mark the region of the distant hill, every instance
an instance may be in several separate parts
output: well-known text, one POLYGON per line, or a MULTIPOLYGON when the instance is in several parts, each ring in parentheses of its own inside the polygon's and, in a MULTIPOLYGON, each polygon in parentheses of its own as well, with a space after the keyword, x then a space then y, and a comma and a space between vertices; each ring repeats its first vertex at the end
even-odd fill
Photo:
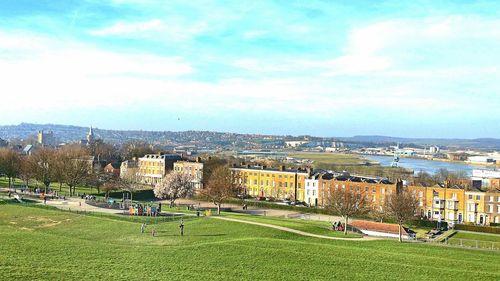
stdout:
POLYGON ((340 138, 341 140, 348 141, 368 143, 387 144, 387 143, 394 144, 400 143, 403 144, 413 144, 423 146, 435 145, 448 147, 453 148, 460 148, 483 149, 500 149, 500 139, 492 138, 463 139, 430 138, 409 138, 373 135, 368 135, 364 136, 356 136, 344 138, 340 138))
MULTIPOLYGON (((296 137, 290 136, 227 133, 223 132, 199 131, 184 131, 180 132, 164 131, 120 130, 110 130, 94 128, 94 135, 110 143, 123 143, 134 140, 142 140, 147 142, 169 146, 186 145, 193 145, 197 147, 216 148, 252 148, 261 146, 263 138, 269 146, 282 144, 284 139, 307 138, 311 140, 324 142, 333 141, 341 141, 352 144, 352 146, 394 145, 398 143, 406 145, 422 146, 437 145, 450 148, 464 148, 494 150, 500 150, 500 139, 490 138, 466 139, 415 138, 408 138, 372 135, 337 138, 322 138, 307 136, 296 137)), ((35 136, 39 130, 53 131, 58 142, 69 142, 78 141, 85 138, 89 128, 80 126, 52 124, 42 124, 22 123, 18 125, 0 126, 0 139, 28 139, 35 136)))

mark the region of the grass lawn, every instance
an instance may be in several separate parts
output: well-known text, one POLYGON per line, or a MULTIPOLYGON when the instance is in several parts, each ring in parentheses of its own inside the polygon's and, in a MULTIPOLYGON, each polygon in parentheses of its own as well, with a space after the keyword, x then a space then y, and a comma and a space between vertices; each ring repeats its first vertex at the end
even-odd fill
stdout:
MULTIPOLYGON (((400 243, 390 240, 364 242, 346 241, 334 241, 305 237, 269 228, 208 218, 192 218, 185 222, 186 236, 179 237, 178 221, 160 223, 155 226, 158 237, 139 233, 139 222, 131 222, 111 215, 103 217, 81 215, 60 211, 4 203, 0 208, 0 280, 210 280, 216 279, 229 280, 387 280, 500 280, 500 255, 494 252, 459 249, 412 243, 400 243)), ((148 232, 154 226, 148 226, 148 232)))
POLYGON ((331 230, 331 223, 322 221, 311 221, 295 219, 290 219, 282 218, 257 216, 253 215, 236 214, 232 214, 225 213, 224 217, 232 218, 257 222, 281 226, 310 233, 328 236, 339 237, 355 238, 362 237, 362 235, 355 233, 348 233, 348 235, 344 235, 343 232, 337 232, 331 230))
POLYGON ((454 235, 448 239, 447 243, 451 245, 457 245, 475 248, 484 248, 489 249, 493 248, 496 249, 500 249, 500 235, 494 234, 485 234, 460 231, 459 231, 454 235))

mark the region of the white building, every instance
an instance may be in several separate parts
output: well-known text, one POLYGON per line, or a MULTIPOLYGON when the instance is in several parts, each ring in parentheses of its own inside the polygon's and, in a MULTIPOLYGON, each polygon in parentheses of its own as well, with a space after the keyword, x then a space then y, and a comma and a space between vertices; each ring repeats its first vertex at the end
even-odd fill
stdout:
POLYGON ((286 147, 288 147, 295 148, 305 144, 309 143, 309 141, 285 141, 286 147))
POLYGON ((500 170, 480 169, 473 169, 472 174, 472 178, 471 178, 475 187, 480 188, 487 188, 491 186, 491 180, 494 179, 500 179, 500 170))
POLYGON ((304 199, 305 203, 312 207, 317 207, 318 205, 318 190, 319 182, 318 178, 319 176, 320 175, 316 174, 310 178, 305 180, 305 190, 304 199))
POLYGON ((496 162, 492 157, 486 156, 469 156, 468 158, 468 162, 482 164, 495 164, 496 162))

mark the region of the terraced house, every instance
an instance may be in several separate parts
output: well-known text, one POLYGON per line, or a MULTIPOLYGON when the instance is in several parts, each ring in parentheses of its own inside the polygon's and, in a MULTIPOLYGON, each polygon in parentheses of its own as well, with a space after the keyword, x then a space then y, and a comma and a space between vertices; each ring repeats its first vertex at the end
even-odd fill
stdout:
POLYGON ((334 188, 341 188, 350 190, 361 195, 365 196, 365 203, 371 206, 373 209, 382 211, 385 203, 386 197, 390 195, 394 192, 396 192, 397 184, 390 181, 384 178, 364 176, 355 175, 351 175, 347 173, 336 173, 329 172, 323 173, 318 177, 318 198, 319 206, 324 207, 327 203, 330 190, 334 188))
POLYGON ((277 168, 269 168, 265 166, 251 166, 253 165, 239 166, 234 165, 229 169, 238 174, 246 194, 256 197, 267 197, 282 200, 293 200, 304 201, 304 194, 305 180, 310 177, 310 170, 302 169, 288 169, 284 166, 277 168))
POLYGON ((166 174, 169 171, 173 169, 173 163, 177 161, 182 159, 182 156, 178 154, 163 154, 148 154, 138 159, 138 168, 137 175, 141 183, 154 185, 160 182, 166 174))

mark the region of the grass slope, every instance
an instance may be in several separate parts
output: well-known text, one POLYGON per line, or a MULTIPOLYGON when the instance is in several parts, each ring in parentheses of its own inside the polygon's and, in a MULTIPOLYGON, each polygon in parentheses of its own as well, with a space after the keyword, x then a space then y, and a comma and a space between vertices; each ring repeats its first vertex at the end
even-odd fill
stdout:
POLYGON ((306 237, 263 227, 206 218, 193 218, 186 221, 186 236, 180 238, 177 221, 157 224, 158 237, 139 233, 139 224, 110 216, 104 217, 88 216, 59 211, 3 203, 0 207, 0 280, 198 280, 222 279, 227 280, 347 280, 400 280, 404 279, 419 280, 500 280, 500 257, 497 252, 475 251, 409 243, 400 244, 393 241, 357 242, 347 241, 329 241, 306 237))

